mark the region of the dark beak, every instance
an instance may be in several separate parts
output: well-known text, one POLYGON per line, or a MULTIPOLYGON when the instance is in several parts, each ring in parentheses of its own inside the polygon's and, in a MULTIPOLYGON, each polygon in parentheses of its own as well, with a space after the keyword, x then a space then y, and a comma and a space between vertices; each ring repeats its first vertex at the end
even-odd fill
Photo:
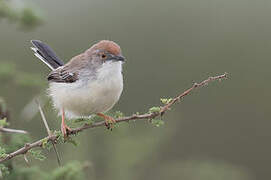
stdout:
POLYGON ((120 55, 121 56, 115 56, 111 59, 115 61, 120 61, 124 62, 125 61, 125 57, 124 57, 120 55))

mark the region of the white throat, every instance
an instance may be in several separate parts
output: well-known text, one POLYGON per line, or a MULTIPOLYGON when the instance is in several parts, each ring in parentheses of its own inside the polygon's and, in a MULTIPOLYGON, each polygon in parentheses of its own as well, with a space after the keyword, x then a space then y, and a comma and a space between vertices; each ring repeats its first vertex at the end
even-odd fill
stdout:
POLYGON ((98 69, 97 74, 97 79, 103 81, 101 80, 106 80, 108 79, 109 81, 113 79, 114 81, 114 78, 121 78, 119 77, 120 75, 122 80, 122 62, 106 62, 108 63, 104 63, 101 68, 98 69))

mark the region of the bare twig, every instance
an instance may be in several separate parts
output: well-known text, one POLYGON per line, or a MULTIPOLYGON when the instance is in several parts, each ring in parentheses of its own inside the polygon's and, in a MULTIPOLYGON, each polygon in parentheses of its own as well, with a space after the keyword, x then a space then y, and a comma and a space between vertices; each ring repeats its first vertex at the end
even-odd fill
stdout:
MULTIPOLYGON (((192 87, 188 89, 174 98, 169 102, 160 108, 160 111, 151 113, 142 114, 140 115, 136 114, 129 116, 116 119, 116 123, 125 122, 127 122, 131 120, 147 120, 152 119, 158 116, 161 116, 167 112, 172 105, 179 101, 185 96, 189 94, 195 89, 203 86, 215 80, 219 80, 227 78, 227 73, 218 76, 210 77, 207 79, 199 83, 195 83, 192 87)), ((24 154, 29 150, 33 148, 40 147, 42 147, 42 143, 45 141, 49 141, 56 142, 59 135, 55 134, 50 135, 52 136, 48 136, 31 144, 28 144, 21 148, 16 151, 9 154, 5 157, 0 159, 0 163, 10 159, 16 156, 24 154)), ((76 128, 69 132, 69 136, 71 134, 77 134, 77 133, 86 129, 93 128, 101 126, 105 126, 105 121, 100 121, 102 122, 98 122, 91 124, 86 124, 78 128, 76 128)))
POLYGON ((27 154, 22 155, 24 156, 24 159, 27 165, 28 167, 29 165, 29 160, 27 158, 27 154))
POLYGON ((46 129, 49 136, 52 134, 50 130, 46 119, 42 109, 39 102, 38 103, 38 99, 36 102, 37 102, 38 107, 41 117, 46 129))
MULTIPOLYGON (((38 108, 40 112, 43 122, 47 131, 49 137, 53 135, 52 134, 50 130, 46 119, 40 104, 38 101, 38 99, 36 102, 38 106, 38 108)), ((58 165, 61 166, 61 164, 60 157, 55 144, 53 140, 52 143, 54 150, 56 154, 58 165)))
POLYGON ((28 132, 24 130, 20 130, 7 128, 0 127, 0 132, 9 133, 18 133, 27 134, 28 132))

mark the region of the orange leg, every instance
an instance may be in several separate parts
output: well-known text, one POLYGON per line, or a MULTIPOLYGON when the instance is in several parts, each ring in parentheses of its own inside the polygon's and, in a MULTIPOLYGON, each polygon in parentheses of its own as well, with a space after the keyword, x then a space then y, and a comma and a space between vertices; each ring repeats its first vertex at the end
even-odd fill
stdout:
POLYGON ((115 124, 116 122, 116 121, 113 117, 105 115, 101 113, 97 113, 97 115, 105 119, 105 127, 106 125, 107 129, 111 129, 112 130, 114 122, 115 124))
POLYGON ((67 137, 67 132, 72 131, 72 129, 65 124, 65 112, 63 108, 62 111, 62 117, 61 130, 64 137, 67 137))

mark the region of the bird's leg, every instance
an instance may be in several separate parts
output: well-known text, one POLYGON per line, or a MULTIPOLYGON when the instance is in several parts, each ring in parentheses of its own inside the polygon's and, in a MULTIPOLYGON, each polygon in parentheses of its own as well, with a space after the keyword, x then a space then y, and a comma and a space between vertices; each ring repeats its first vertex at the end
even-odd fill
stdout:
POLYGON ((62 109, 62 120, 61 127, 61 131, 65 139, 66 136, 67 138, 67 132, 71 131, 70 132, 73 130, 65 124, 65 112, 63 108, 62 109))
POLYGON ((108 127, 106 128, 112 130, 114 126, 113 125, 115 122, 116 124, 116 121, 113 117, 109 116, 106 115, 101 113, 97 113, 97 115, 103 118, 104 118, 105 122, 105 126, 108 127))

